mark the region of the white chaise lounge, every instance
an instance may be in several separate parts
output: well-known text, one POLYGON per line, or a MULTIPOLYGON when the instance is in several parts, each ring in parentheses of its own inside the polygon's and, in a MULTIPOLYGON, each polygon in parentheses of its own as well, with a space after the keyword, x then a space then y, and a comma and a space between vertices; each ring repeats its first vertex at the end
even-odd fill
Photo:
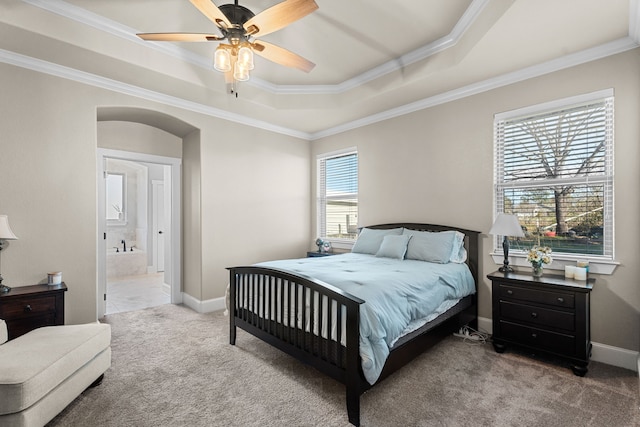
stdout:
POLYGON ((77 325, 53 326, 38 328, 7 343, 6 323, 0 319, 0 381, 0 427, 34 427, 43 426, 60 412, 89 386, 98 384, 111 363, 111 325, 96 323, 77 325))

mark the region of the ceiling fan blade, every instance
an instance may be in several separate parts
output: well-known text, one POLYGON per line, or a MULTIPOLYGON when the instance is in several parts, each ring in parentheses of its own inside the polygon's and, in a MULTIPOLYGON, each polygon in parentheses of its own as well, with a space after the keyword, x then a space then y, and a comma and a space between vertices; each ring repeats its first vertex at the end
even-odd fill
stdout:
POLYGON ((251 43, 255 53, 273 62, 289 67, 295 68, 308 73, 315 67, 314 63, 292 52, 273 44, 265 42, 260 40, 253 43, 251 43))
POLYGON ((217 6, 213 4, 211 0, 190 0, 191 3, 203 14, 219 27, 222 28, 229 28, 233 26, 228 19, 217 6))
POLYGON ((136 35, 145 41, 164 41, 187 42, 202 42, 222 40, 225 38, 216 34, 194 33, 140 33, 136 35))
POLYGON ((263 36, 278 30, 315 11, 318 7, 314 0, 286 0, 259 13, 244 24, 245 29, 251 36, 263 36))

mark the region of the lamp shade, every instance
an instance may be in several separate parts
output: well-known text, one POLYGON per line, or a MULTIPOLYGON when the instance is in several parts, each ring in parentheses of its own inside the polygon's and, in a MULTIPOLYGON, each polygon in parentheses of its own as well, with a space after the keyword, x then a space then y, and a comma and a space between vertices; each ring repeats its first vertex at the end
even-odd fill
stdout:
POLYGON ((518 237, 524 237, 524 234, 518 220, 517 216, 503 213, 499 213, 489 232, 489 234, 505 236, 518 237))
POLYGON ((214 56, 214 68, 221 72, 227 72, 231 70, 231 56, 229 51, 220 45, 216 50, 214 56))
POLYGON ((0 215, 0 240, 18 240, 17 236, 13 233, 9 225, 7 215, 0 215))

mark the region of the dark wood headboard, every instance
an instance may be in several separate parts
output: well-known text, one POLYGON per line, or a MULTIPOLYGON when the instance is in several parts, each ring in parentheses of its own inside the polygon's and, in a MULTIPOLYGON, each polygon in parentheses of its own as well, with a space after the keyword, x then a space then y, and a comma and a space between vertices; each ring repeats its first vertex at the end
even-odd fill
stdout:
POLYGON ((451 226, 431 224, 413 223, 392 223, 388 224, 383 224, 363 227, 365 228, 376 229, 390 229, 403 227, 411 230, 422 231, 440 232, 443 231, 457 231, 462 233, 465 235, 464 244, 467 254, 467 258, 466 262, 474 278, 476 285, 476 291, 479 283, 478 277, 479 247, 479 236, 480 232, 469 230, 451 226))

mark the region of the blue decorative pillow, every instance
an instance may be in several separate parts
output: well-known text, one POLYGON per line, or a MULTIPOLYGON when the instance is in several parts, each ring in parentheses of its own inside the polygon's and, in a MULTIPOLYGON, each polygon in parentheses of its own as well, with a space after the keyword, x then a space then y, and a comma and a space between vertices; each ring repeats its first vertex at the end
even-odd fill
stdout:
POLYGON ((375 255, 378 251, 385 236, 388 235, 401 235, 403 228, 399 228, 383 230, 363 228, 360 233, 352 249, 352 253, 358 253, 375 255))
MULTIPOLYGON (((405 229, 403 233, 412 236, 407 249, 406 258, 411 259, 444 264, 450 262, 454 248, 454 242, 457 238, 455 232, 434 232, 418 231, 405 229)), ((457 246, 456 248, 456 254, 458 253, 457 246)))
POLYGON ((379 249, 376 254, 376 257, 384 257, 398 259, 403 260, 407 250, 407 246, 412 236, 403 234, 403 235, 385 235, 379 249))

